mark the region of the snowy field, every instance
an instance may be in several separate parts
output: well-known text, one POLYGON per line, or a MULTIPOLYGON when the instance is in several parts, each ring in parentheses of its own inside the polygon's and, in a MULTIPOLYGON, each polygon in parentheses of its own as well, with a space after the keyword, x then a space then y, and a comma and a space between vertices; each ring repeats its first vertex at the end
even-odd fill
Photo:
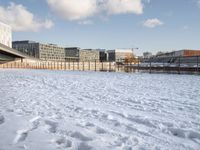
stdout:
POLYGON ((129 150, 133 149, 138 150, 200 150, 200 76, 190 75, 149 74, 135 73, 136 74, 116 73, 90 72, 45 71, 41 70, 8 70, 0 69, 0 150, 19 150, 23 149, 32 150, 54 150, 58 149, 63 150, 129 150))

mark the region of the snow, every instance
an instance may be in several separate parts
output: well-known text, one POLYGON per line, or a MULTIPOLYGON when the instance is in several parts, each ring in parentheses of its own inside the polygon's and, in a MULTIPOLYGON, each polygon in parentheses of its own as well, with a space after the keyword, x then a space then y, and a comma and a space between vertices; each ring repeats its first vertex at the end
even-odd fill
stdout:
POLYGON ((53 150, 57 149, 66 150, 88 150, 92 149, 103 150, 111 149, 122 150, 129 150, 133 149, 140 150, 151 150, 149 149, 162 150, 170 149, 177 150, 200 150, 200 80, 199 76, 191 75, 150 74, 140 73, 131 73, 133 74, 121 73, 62 71, 34 70, 0 69, 0 150, 19 150, 23 149, 32 150, 53 150))

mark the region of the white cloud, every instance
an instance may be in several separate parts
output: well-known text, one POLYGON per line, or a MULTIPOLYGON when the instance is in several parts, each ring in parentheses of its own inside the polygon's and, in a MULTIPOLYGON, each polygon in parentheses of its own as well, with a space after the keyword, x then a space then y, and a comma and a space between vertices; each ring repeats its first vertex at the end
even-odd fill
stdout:
POLYGON ((89 20, 82 20, 84 21, 79 21, 78 24, 85 25, 92 25, 93 23, 93 21, 89 20))
POLYGON ((164 24, 163 22, 156 18, 152 19, 147 19, 143 24, 144 26, 150 28, 154 28, 158 26, 160 26, 164 24))
POLYGON ((22 5, 18 5, 14 3, 9 3, 11 4, 7 7, 4 7, 0 6, 0 21, 4 22, 5 23, 10 25, 14 31, 37 31, 43 28, 49 29, 50 28, 53 26, 53 22, 50 20, 40 20, 38 19, 22 5))
POLYGON ((129 13, 142 14, 143 12, 143 5, 141 1, 142 0, 107 0, 105 4, 106 10, 109 14, 120 14, 129 13))
POLYGON ((184 30, 188 30, 189 28, 189 26, 187 25, 185 25, 181 28, 184 30))
POLYGON ((200 0, 197 0, 197 5, 200 9, 200 0))
POLYGON ((65 19, 70 20, 79 20, 84 19, 91 16, 95 14, 97 10, 97 7, 96 0, 47 0, 47 2, 51 9, 55 12, 60 16, 65 19))
POLYGON ((98 14, 102 15, 103 14, 113 15, 114 14, 123 14, 127 13, 142 14, 143 12, 143 7, 142 0, 46 0, 50 8, 57 14, 63 18, 67 20, 83 20, 91 17, 98 14))
POLYGON ((146 0, 146 1, 148 4, 151 3, 151 0, 146 0))

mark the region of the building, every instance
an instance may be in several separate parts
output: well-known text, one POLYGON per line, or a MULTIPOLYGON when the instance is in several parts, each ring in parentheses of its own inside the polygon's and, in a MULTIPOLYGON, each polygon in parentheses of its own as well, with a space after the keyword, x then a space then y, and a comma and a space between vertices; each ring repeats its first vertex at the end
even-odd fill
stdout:
POLYGON ((107 50, 107 60, 110 62, 116 61, 116 55, 115 50, 107 50))
POLYGON ((108 57, 108 61, 120 61, 118 62, 125 61, 126 59, 130 59, 134 58, 133 50, 131 49, 116 49, 114 50, 109 50, 107 51, 108 57))
POLYGON ((151 52, 145 52, 144 51, 143 56, 145 59, 148 58, 152 57, 153 56, 151 52))
POLYGON ((12 34, 11 27, 5 24, 0 22, 0 43, 9 47, 12 48, 12 34))
POLYGON ((172 52, 174 56, 200 56, 200 50, 195 50, 183 49, 185 50, 181 50, 172 52))
POLYGON ((88 49, 82 49, 78 47, 67 47, 69 48, 65 48, 65 53, 66 61, 99 61, 100 57, 99 55, 99 51, 98 50, 88 49))
POLYGON ((79 54, 81 49, 78 47, 69 47, 65 48, 65 60, 68 61, 74 61, 78 62, 79 60, 79 54))
POLYGON ((104 62, 108 61, 108 55, 106 49, 98 49, 99 53, 99 60, 100 62, 104 62))
POLYGON ((98 50, 90 49, 83 49, 78 52, 80 52, 79 55, 79 60, 82 61, 99 61, 100 56, 99 55, 99 51, 98 50))
POLYGON ((194 50, 185 49, 181 50, 175 51, 164 53, 158 52, 160 53, 155 56, 157 57, 172 57, 187 56, 200 56, 200 50, 194 50))
POLYGON ((38 42, 30 41, 14 41, 12 44, 14 49, 15 49, 30 56, 32 56, 39 59, 47 61, 65 61, 65 49, 54 44, 43 44, 38 42))

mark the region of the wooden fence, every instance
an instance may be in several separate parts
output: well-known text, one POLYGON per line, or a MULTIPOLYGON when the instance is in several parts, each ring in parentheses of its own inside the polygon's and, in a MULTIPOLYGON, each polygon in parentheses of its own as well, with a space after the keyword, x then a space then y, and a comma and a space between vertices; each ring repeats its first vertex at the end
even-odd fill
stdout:
POLYGON ((159 58, 159 61, 154 59, 142 60, 138 61, 138 63, 134 63, 112 62, 100 62, 96 61, 90 62, 70 62, 38 61, 17 61, 0 63, 0 68, 11 68, 32 69, 43 69, 56 70, 89 71, 99 71, 120 72, 143 72, 143 71, 151 73, 153 72, 174 73, 182 74, 189 73, 196 73, 200 74, 200 56, 195 56, 197 57, 167 57, 159 58))
POLYGON ((21 62, 17 61, 19 62, 10 62, 2 63, 0 64, 0 68, 13 68, 30 69, 41 69, 58 70, 74 70, 85 71, 116 71, 117 67, 116 68, 115 62, 79 62, 51 62, 46 61, 30 62, 21 62))

